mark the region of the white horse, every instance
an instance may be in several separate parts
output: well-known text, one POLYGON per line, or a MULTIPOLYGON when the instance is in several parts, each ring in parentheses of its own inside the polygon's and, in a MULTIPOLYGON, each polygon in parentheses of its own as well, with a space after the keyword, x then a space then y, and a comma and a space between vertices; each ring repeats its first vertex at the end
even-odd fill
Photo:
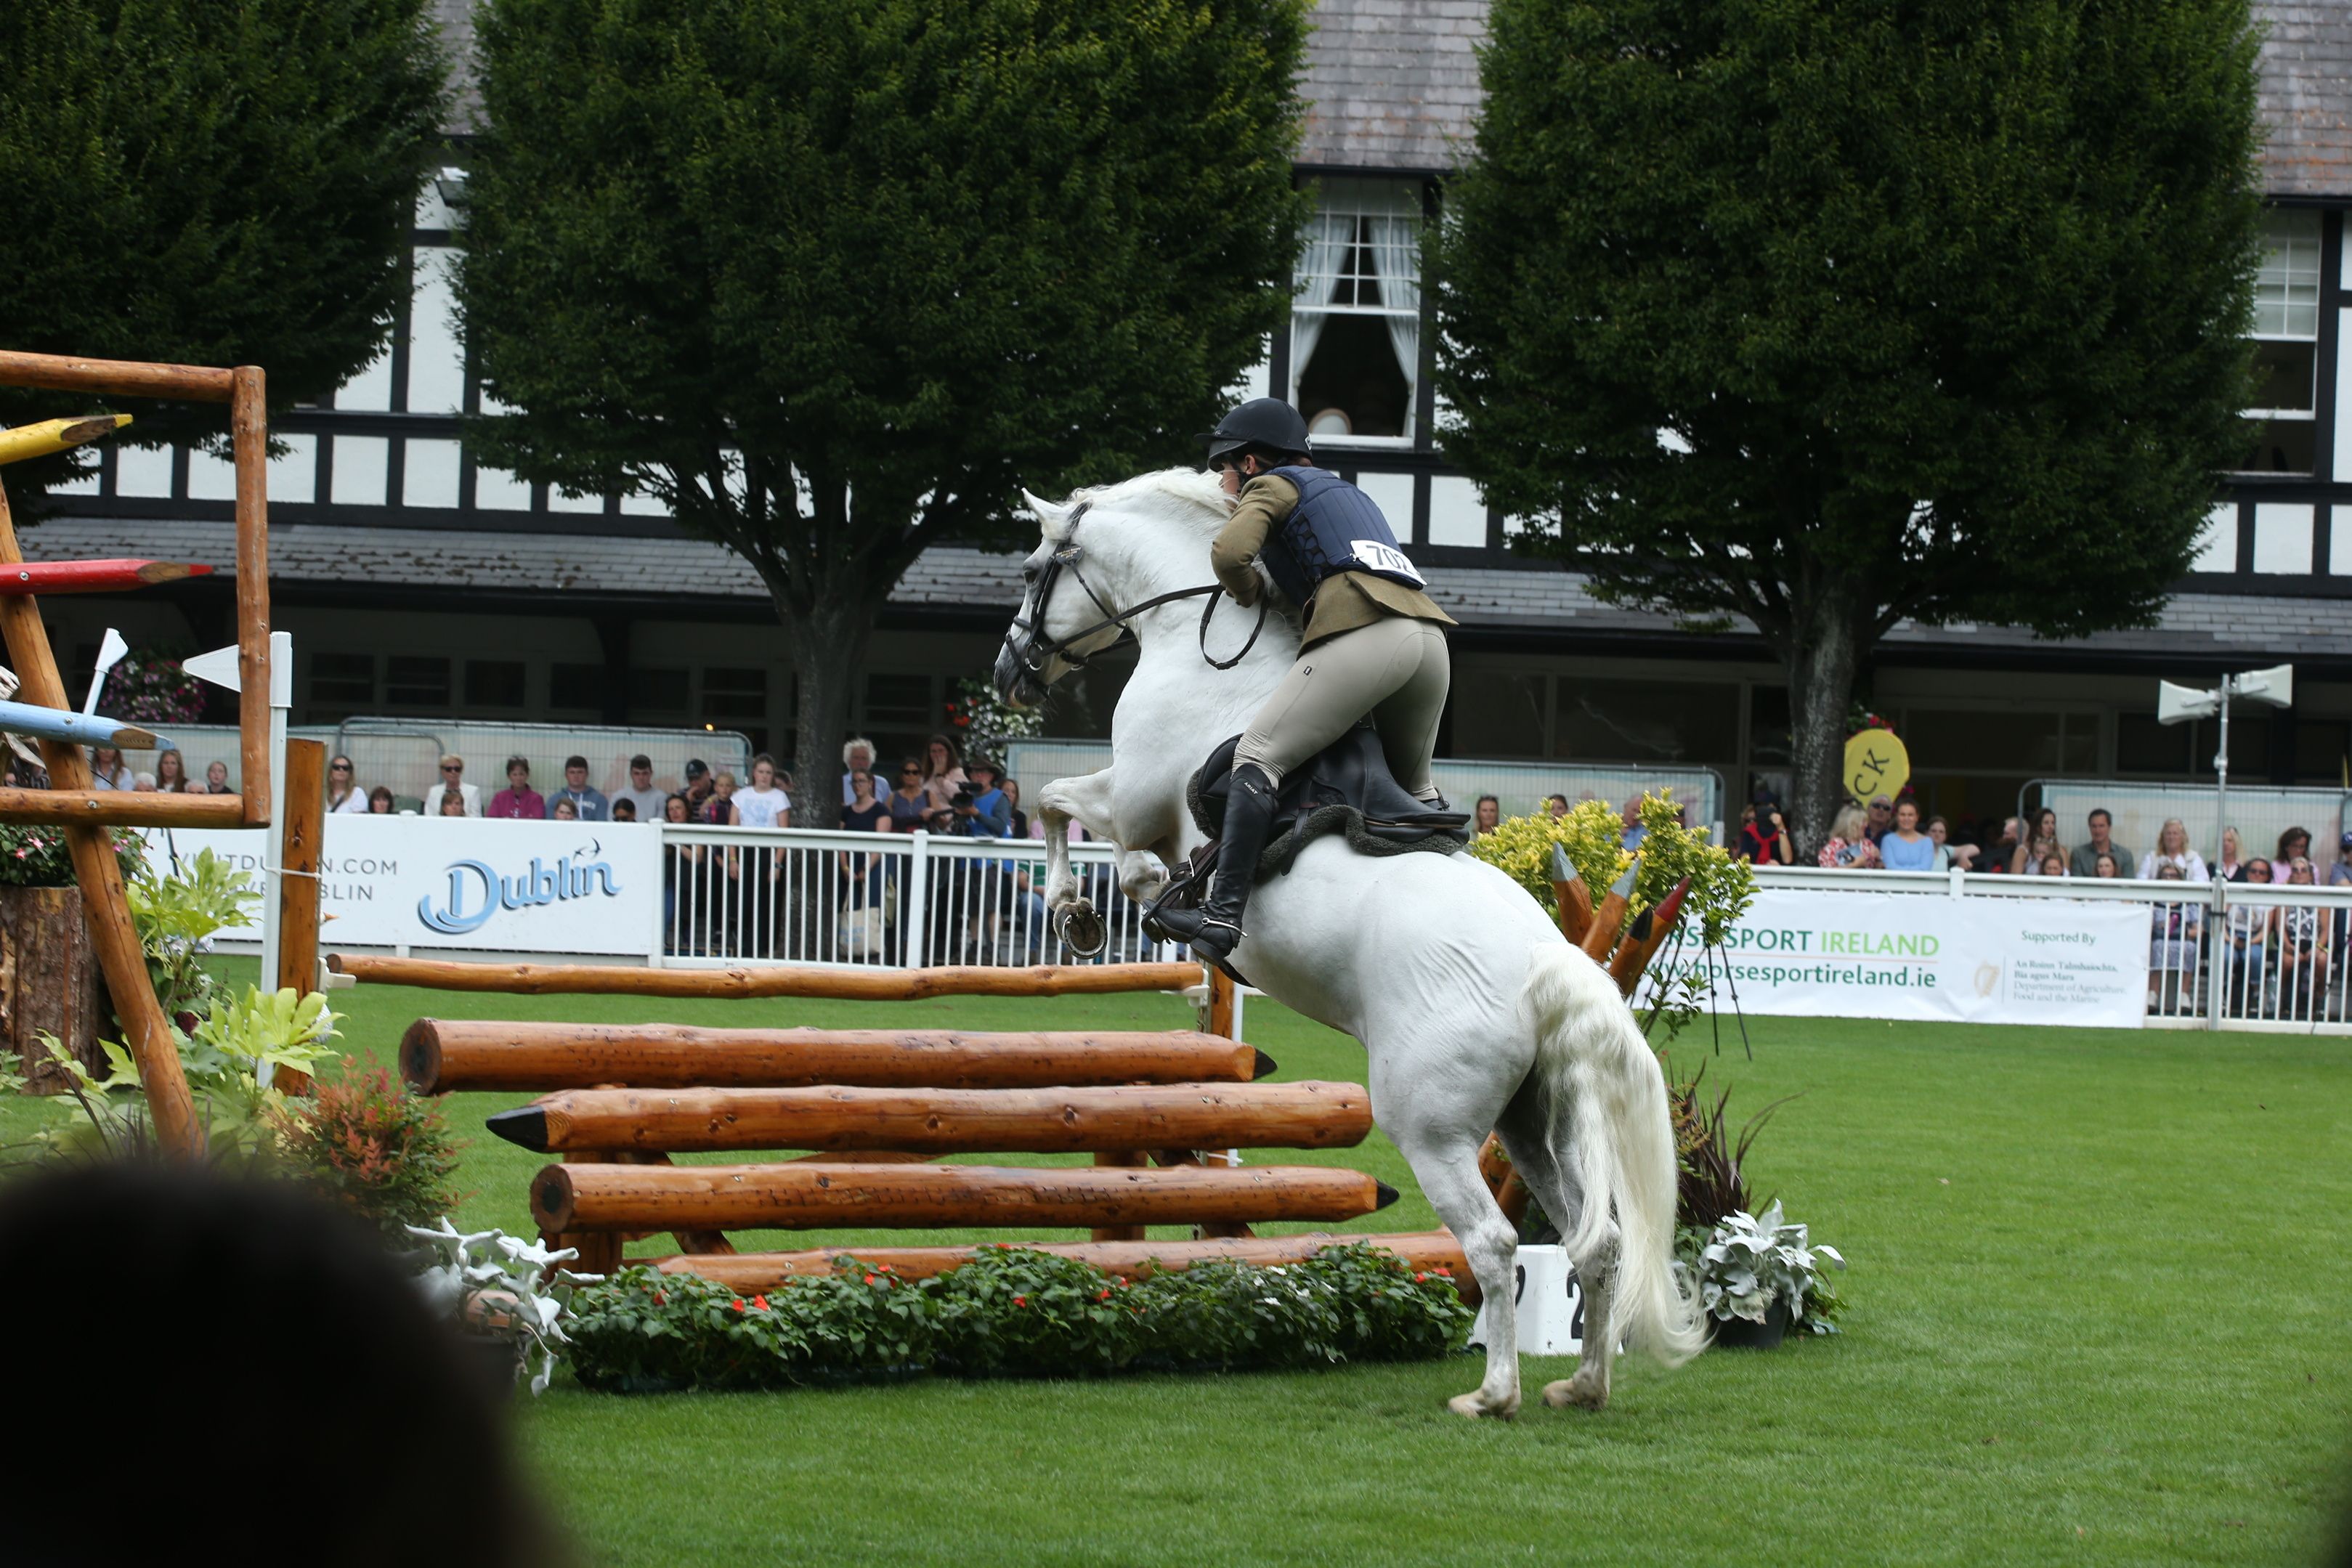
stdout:
MULTIPOLYGON (((1671 1258, 1677 1178, 1664 1074, 1613 984, 1505 873, 1465 854, 1360 855, 1333 835, 1308 845, 1289 872, 1257 886, 1233 966, 1272 998, 1364 1043, 1375 1119, 1404 1155, 1437 1214, 1463 1246, 1486 1306, 1486 1370, 1479 1388, 1448 1402, 1462 1416, 1514 1416, 1520 1402, 1515 1317, 1514 1232, 1478 1173, 1477 1153, 1491 1128, 1563 1235, 1585 1296, 1584 1352, 1575 1375, 1543 1389, 1548 1404, 1599 1408, 1608 1398, 1612 1348, 1621 1337, 1674 1364, 1704 1343, 1696 1301, 1678 1286, 1671 1258)), ((1209 545, 1234 506, 1212 476, 1173 469, 1076 495, 1062 507, 1031 497, 1044 540, 1024 564, 1024 603, 995 665, 995 685, 1010 703, 1034 705, 1055 680, 1132 630, 1141 655, 1114 715, 1112 767, 1048 785, 1038 796, 1050 868, 1045 897, 1056 929, 1082 950, 1098 946, 1098 922, 1070 871, 1066 830, 1072 818, 1119 848, 1118 879, 1128 897, 1147 902, 1164 886, 1169 863, 1202 841, 1184 805, 1186 780, 1214 744, 1241 731, 1299 652, 1296 621, 1277 612, 1236 665, 1213 670, 1202 653, 1198 598, 1171 597, 1208 580, 1209 545)), ((1227 606, 1206 634, 1211 653, 1240 647, 1251 617, 1227 606)))

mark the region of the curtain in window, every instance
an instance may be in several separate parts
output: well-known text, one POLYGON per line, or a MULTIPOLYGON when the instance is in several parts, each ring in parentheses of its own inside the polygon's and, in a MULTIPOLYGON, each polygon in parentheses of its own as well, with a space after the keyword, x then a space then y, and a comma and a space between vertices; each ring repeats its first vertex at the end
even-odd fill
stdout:
POLYGON ((1417 388, 1420 292, 1418 281, 1420 224, 1417 214, 1396 214, 1372 216, 1368 223, 1383 308, 1409 313, 1386 316, 1389 337, 1409 390, 1403 430, 1407 436, 1412 435, 1417 388))
POLYGON ((1294 298, 1289 400, 1296 403, 1299 382, 1308 365, 1327 319, 1325 309, 1334 298, 1340 266, 1353 242, 1354 215, 1318 213, 1308 226, 1308 242, 1298 266, 1294 298))

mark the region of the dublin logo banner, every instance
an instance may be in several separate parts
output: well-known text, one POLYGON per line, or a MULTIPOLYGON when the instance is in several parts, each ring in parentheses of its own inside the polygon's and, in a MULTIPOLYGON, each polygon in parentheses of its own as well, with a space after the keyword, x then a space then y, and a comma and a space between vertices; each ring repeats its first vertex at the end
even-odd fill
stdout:
POLYGON ((614 897, 623 891, 610 864, 602 858, 602 844, 595 841, 549 865, 539 855, 531 858, 527 871, 507 877, 484 860, 468 859, 450 862, 446 868, 447 883, 441 904, 436 908, 434 894, 419 899, 418 918, 435 932, 454 936, 474 932, 501 910, 520 910, 580 899, 614 897))

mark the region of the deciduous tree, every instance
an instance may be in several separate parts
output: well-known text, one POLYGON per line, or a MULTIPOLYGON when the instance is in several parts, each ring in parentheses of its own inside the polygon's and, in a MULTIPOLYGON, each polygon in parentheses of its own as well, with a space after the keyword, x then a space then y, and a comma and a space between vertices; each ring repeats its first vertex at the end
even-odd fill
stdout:
POLYGON ((462 298, 474 354, 506 413, 482 423, 482 448, 530 477, 583 491, 622 489, 656 496, 688 528, 724 543, 759 570, 799 674, 796 822, 834 821, 833 775, 860 663, 885 598, 921 551, 936 543, 1007 538, 1017 488, 1114 476, 1182 455, 1284 309, 1302 212, 1289 175, 1304 26, 1301 0, 1241 0, 1211 7, 1152 0, 493 0, 478 16, 488 131, 473 168, 462 298))
POLYGON ((1450 220, 1433 245, 1443 328, 1439 382, 1460 416, 1444 444, 1502 507, 1537 521, 1535 545, 1570 556, 1604 596, 1716 628, 1752 624, 1785 666, 1795 732, 1795 818, 1807 846, 1820 842, 1838 798, 1837 757, 1858 666, 1897 622, 1988 621, 2061 637, 2149 622, 2189 562, 2220 471, 2239 455, 2256 224, 2253 41, 2241 0, 1496 0, 1474 161, 1450 192, 1450 220))

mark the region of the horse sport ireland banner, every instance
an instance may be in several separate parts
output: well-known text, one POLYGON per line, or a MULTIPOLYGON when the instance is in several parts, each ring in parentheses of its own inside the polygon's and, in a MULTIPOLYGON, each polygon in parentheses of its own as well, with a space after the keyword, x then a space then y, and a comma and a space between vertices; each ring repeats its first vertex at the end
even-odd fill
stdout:
POLYGON ((2144 1020, 2151 931, 2148 907, 2137 903, 1764 889, 1729 935, 1717 963, 1728 966, 1728 987, 1718 975, 1717 1003, 1764 1014, 2138 1028, 2144 1020))
MULTIPOLYGON (((397 946, 604 955, 645 955, 663 895, 659 831, 657 825, 331 814, 326 818, 321 859, 321 947, 397 946)), ((265 831, 147 830, 151 859, 165 864, 208 849, 264 883, 265 831)), ((254 927, 220 935, 249 940, 258 936, 258 911, 254 927)))

